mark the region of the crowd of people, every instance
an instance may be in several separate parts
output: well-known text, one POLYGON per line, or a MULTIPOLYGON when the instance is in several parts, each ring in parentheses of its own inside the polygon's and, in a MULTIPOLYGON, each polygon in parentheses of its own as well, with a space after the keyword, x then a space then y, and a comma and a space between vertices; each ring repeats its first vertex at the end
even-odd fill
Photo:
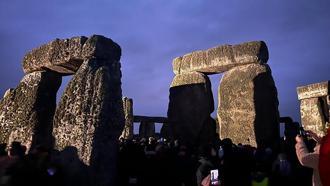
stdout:
POLYGON ((11 143, 7 151, 7 144, 0 144, 0 186, 9 186, 38 185, 56 186, 63 185, 64 177, 60 176, 59 173, 62 172, 58 170, 60 163, 52 159, 51 153, 49 150, 42 147, 37 147, 31 151, 27 154, 27 150, 25 146, 21 145, 21 143, 15 141, 11 143))
MULTIPOLYGON (((208 185, 231 186, 274 186, 297 185, 301 186, 322 185, 317 171, 313 165, 315 161, 310 159, 311 156, 304 156, 314 151, 318 141, 312 139, 304 140, 300 137, 283 137, 277 148, 257 148, 247 145, 232 143, 231 139, 215 139, 212 143, 198 146, 188 146, 177 140, 170 140, 155 137, 143 138, 136 137, 130 140, 120 139, 119 144, 117 186, 204 186, 208 185)), ((60 151, 46 149, 40 146, 26 153, 27 149, 18 142, 13 142, 8 149, 6 144, 0 144, 0 186, 37 185, 88 185, 87 181, 82 170, 68 173, 65 166, 73 162, 78 162, 77 150, 73 147, 60 151), (68 156, 64 159, 58 154, 67 154, 72 151, 75 156, 68 156)), ((81 169, 87 168, 82 164, 81 169)))
MULTIPOLYGON (((282 138, 279 148, 275 150, 271 148, 260 149, 252 147, 248 145, 237 144, 233 144, 230 139, 216 140, 213 143, 197 147, 189 147, 177 141, 168 141, 165 139, 156 139, 152 137, 147 140, 144 138, 140 139, 136 138, 131 140, 121 140, 120 147, 119 165, 120 185, 136 185, 183 186, 212 185, 212 180, 215 175, 211 175, 212 170, 216 172, 218 180, 214 185, 244 186, 271 185, 269 186, 296 185, 302 186, 312 185, 312 169, 305 167, 300 164, 296 154, 295 146, 296 142, 294 138, 282 138)), ((306 142, 311 152, 316 143, 311 139, 306 142)))

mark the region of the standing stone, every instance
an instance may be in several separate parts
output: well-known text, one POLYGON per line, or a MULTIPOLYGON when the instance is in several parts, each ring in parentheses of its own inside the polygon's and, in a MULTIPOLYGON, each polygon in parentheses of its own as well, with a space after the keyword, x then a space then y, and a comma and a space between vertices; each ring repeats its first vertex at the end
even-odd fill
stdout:
POLYGON ((65 91, 57 108, 54 119, 54 129, 53 133, 56 139, 56 147, 61 150, 69 146, 77 148, 78 157, 84 164, 89 166, 92 174, 92 181, 94 186, 104 186, 115 185, 117 155, 118 151, 118 139, 124 127, 124 114, 122 100, 120 63, 121 50, 119 46, 110 39, 100 36, 93 36, 88 39, 84 45, 84 50, 91 51, 91 57, 85 60, 70 82, 65 91))
POLYGON ((301 100, 300 106, 301 118, 302 126, 303 126, 305 130, 310 130, 314 132, 320 136, 324 136, 325 134, 325 129, 326 123, 327 121, 323 111, 322 104, 322 98, 308 98, 310 99, 305 99, 301 100))
MULTIPOLYGON (((205 75, 201 73, 195 72, 189 73, 176 75, 173 80, 171 86, 170 91, 168 113, 169 126, 169 130, 171 134, 174 138, 179 140, 183 143, 190 145, 199 145, 200 139, 204 136, 201 136, 201 131, 205 130, 211 126, 209 122, 210 120, 210 115, 214 109, 214 105, 210 82, 209 78, 205 75)), ((204 134, 205 138, 209 136, 204 134)))
POLYGON ((171 136, 171 133, 169 127, 169 123, 163 123, 163 124, 160 131, 160 135, 162 138, 169 139, 173 138, 173 136, 171 136))
POLYGON ((9 144, 14 141, 20 142, 28 148, 29 150, 31 146, 42 145, 51 148, 52 146, 52 121, 56 106, 56 94, 61 84, 62 79, 61 76, 56 73, 45 71, 40 72, 35 72, 25 75, 16 89, 11 89, 7 91, 5 97, 0 102, 0 143, 5 143, 9 144))
POLYGON ((140 138, 144 138, 153 137, 155 136, 155 123, 153 122, 142 121, 140 124, 139 130, 139 134, 140 138))
POLYGON ((120 137, 120 138, 127 139, 132 139, 134 134, 133 133, 133 118, 134 120, 133 111, 133 100, 129 98, 125 97, 122 98, 123 103, 123 107, 125 119, 125 125, 122 133, 120 137))
POLYGON ((254 146, 262 147, 275 146, 279 137, 279 119, 277 91, 269 66, 265 64, 251 64, 233 68, 224 74, 220 83, 219 92, 218 116, 220 128, 220 138, 230 138, 235 143, 248 144, 254 146))
POLYGON ((297 88, 298 98, 301 102, 300 105, 301 119, 302 125, 306 130, 310 130, 314 132, 320 136, 324 136, 326 133, 326 128, 328 127, 330 118, 330 111, 329 107, 330 103, 329 99, 330 89, 330 85, 329 81, 324 81, 326 82, 322 82, 299 87, 297 88))

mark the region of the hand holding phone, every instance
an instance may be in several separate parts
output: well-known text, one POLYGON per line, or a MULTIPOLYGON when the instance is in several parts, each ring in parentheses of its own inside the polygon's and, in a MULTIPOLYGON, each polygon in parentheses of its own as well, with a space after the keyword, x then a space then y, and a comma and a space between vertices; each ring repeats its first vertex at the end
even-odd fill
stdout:
POLYGON ((219 173, 218 169, 215 169, 210 171, 211 179, 211 186, 220 186, 219 173))
POLYGON ((317 134, 310 130, 307 130, 306 132, 307 136, 311 137, 313 139, 318 143, 320 143, 322 139, 322 137, 319 137, 317 134))

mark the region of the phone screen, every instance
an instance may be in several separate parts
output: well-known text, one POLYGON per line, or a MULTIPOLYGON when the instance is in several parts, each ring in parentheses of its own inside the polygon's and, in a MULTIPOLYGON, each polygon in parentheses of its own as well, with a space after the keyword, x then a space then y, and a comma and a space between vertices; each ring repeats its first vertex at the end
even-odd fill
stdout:
POLYGON ((210 171, 211 177, 211 185, 215 186, 220 185, 219 176, 219 174, 218 169, 215 169, 210 171))

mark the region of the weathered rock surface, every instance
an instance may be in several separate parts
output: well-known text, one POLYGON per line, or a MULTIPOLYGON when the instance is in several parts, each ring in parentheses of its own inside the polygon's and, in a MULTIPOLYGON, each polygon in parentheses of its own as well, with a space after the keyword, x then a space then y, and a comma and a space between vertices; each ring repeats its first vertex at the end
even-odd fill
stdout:
POLYGON ((49 69, 60 73, 67 74, 71 74, 75 73, 80 66, 83 61, 83 46, 87 39, 88 38, 83 36, 81 37, 74 37, 70 39, 57 39, 47 44, 41 46, 31 51, 24 56, 23 63, 23 69, 25 73, 28 73, 45 69, 49 69))
POLYGON ((299 87, 297 88, 298 98, 301 102, 300 106, 301 118, 302 125, 306 130, 310 130, 316 133, 321 136, 324 136, 326 133, 326 127, 329 123, 330 119, 330 103, 329 99, 330 91, 330 81, 324 81, 326 82, 317 83, 299 87))
POLYGON ((93 42, 96 42, 94 51, 95 57, 85 60, 70 82, 65 91, 57 108, 54 119, 54 128, 53 133, 56 139, 56 148, 61 150, 69 146, 77 148, 78 157, 91 169, 93 185, 114 185, 118 147, 118 139, 124 127, 124 114, 122 100, 120 61, 121 50, 119 46, 111 40, 102 36, 92 37, 93 42))
POLYGON ((154 137, 155 135, 155 123, 153 122, 143 121, 140 123, 139 132, 139 137, 142 138, 154 137))
POLYGON ((92 58, 107 59, 113 57, 119 58, 118 53, 120 54, 120 52, 116 46, 111 46, 111 40, 106 40, 104 36, 94 35, 89 38, 83 36, 79 37, 75 37, 68 39, 57 39, 47 44, 43 45, 38 48, 34 49, 25 55, 23 61, 23 69, 25 73, 28 73, 45 69, 49 69, 56 72, 64 74, 72 74, 76 72, 84 60, 92 58), (104 50, 105 47, 108 50, 104 50))
POLYGON ((172 82, 170 90, 168 113, 169 127, 170 136, 172 136, 176 139, 179 139, 180 141, 189 145, 193 145, 200 144, 201 139, 201 131, 211 126, 209 123, 210 114, 213 112, 214 108, 213 96, 212 96, 210 80, 207 76, 201 73, 195 72, 190 72, 192 73, 180 74, 175 76, 172 82))
POLYGON ((10 89, 7 89, 3 97, 4 98, 11 94, 11 92, 15 89, 12 88, 8 88, 10 89))
POLYGON ((322 97, 330 95, 330 82, 328 81, 324 81, 326 82, 323 82, 312 84, 306 86, 302 86, 297 88, 298 98, 300 100, 309 98, 322 97))
POLYGON ((44 72, 35 72, 25 75, 19 84, 16 89, 9 89, 6 93, 4 97, 0 102, 0 143, 7 143, 9 144, 13 141, 19 141, 29 149, 31 146, 40 145, 51 147, 52 143, 52 121, 56 106, 56 93, 61 84, 62 77, 56 73, 43 71, 44 72))
POLYGON ((125 125, 122 133, 120 137, 120 138, 127 139, 132 139, 134 134, 133 131, 133 117, 134 119, 133 112, 133 100, 129 98, 125 97, 122 98, 123 103, 123 107, 125 119, 125 125))
POLYGON ((324 112, 324 103, 322 99, 323 98, 308 98, 310 99, 305 99, 301 100, 300 109, 302 126, 303 126, 305 130, 310 130, 314 132, 320 136, 324 136, 326 131, 325 128, 326 124, 329 120, 329 116, 325 116, 330 112, 327 110, 328 113, 324 112))
POLYGON ((264 64, 250 64, 247 65, 236 67, 225 73, 222 78, 219 88, 218 118, 220 127, 220 135, 221 139, 226 138, 232 139, 234 143, 251 144, 249 145, 263 147, 276 145, 275 144, 279 138, 279 116, 278 107, 277 90, 268 65, 264 64))
POLYGON ((235 45, 225 45, 212 48, 207 50, 201 51, 196 51, 174 59, 173 64, 173 70, 175 74, 180 74, 193 71, 200 72, 207 74, 221 73, 230 69, 236 66, 254 63, 266 63, 268 59, 268 49, 266 45, 263 41, 254 41, 235 45))
POLYGON ((106 38, 106 37, 98 35, 94 35, 90 37, 89 37, 85 43, 83 47, 82 56, 82 58, 87 59, 93 58, 104 59, 114 59, 119 61, 119 60, 121 56, 121 50, 119 46, 111 40, 106 38))

